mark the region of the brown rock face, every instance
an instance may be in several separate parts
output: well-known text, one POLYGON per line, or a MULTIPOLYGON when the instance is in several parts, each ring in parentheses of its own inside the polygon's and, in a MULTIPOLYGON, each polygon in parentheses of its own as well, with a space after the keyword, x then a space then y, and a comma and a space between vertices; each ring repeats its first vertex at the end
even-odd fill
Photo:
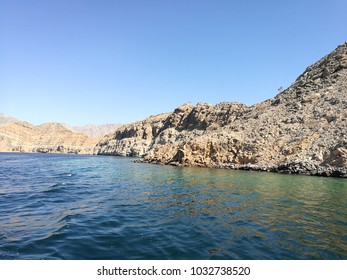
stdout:
POLYGON ((126 156, 143 156, 150 148, 154 139, 158 136, 159 130, 163 125, 163 121, 167 118, 168 114, 159 114, 161 115, 152 116, 142 121, 125 125, 120 128, 116 132, 106 136, 98 142, 94 150, 95 154, 109 155, 126 156))
POLYGON ((58 123, 46 123, 38 126, 34 126, 28 123, 19 121, 17 122, 13 122, 3 126, 0 126, 0 152, 30 152, 53 153, 58 153, 93 154, 93 148, 100 138, 94 138, 80 133, 76 133, 69 130, 63 125, 58 123))
POLYGON ((143 121, 124 126, 115 133, 103 138, 95 147, 95 153, 128 156, 141 156, 148 162, 188 166, 220 167, 330 176, 347 177, 347 43, 345 43, 310 67, 287 89, 274 98, 250 107, 239 103, 221 103, 214 106, 201 102, 195 106, 187 102, 172 113, 149 118, 143 121))

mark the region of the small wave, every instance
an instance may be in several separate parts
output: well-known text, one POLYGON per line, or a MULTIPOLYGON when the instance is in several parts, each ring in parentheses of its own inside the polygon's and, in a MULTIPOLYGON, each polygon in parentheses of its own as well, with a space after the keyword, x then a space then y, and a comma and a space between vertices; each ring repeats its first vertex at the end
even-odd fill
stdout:
POLYGON ((67 177, 72 177, 76 174, 69 172, 64 172, 62 173, 57 173, 49 175, 45 175, 45 178, 48 179, 61 179, 67 177))
POLYGON ((51 188, 65 185, 67 184, 63 182, 61 183, 57 183, 49 187, 51 188))
POLYGON ((59 183, 56 183, 52 185, 50 185, 46 190, 42 191, 46 193, 49 192, 55 192, 59 190, 60 188, 58 187, 64 186, 67 184, 63 182, 59 183))

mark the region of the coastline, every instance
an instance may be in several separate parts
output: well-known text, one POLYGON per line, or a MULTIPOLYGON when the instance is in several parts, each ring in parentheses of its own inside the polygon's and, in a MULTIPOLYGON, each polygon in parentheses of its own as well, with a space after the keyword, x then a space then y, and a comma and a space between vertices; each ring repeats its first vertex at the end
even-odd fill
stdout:
POLYGON ((182 166, 191 166, 284 173, 347 178, 347 41, 329 54, 307 68, 294 82, 290 87, 278 93, 275 97, 250 106, 237 102, 223 102, 213 105, 206 103, 198 103, 194 105, 189 101, 170 112, 151 116, 143 120, 121 126, 111 133, 99 138, 72 131, 62 123, 47 123, 37 126, 20 121, 0 126, 0 150, 5 151, 69 154, 81 154, 112 155, 143 158, 143 162, 182 166))
POLYGON ((163 165, 170 165, 180 167, 188 167, 211 168, 237 170, 249 171, 266 172, 284 174, 313 176, 324 177, 343 178, 347 178, 347 168, 339 168, 328 166, 318 166, 313 163, 303 162, 291 162, 279 165, 253 164, 238 165, 230 164, 210 165, 210 166, 198 164, 197 165, 181 164, 176 162, 166 163, 156 162, 152 162, 141 159, 139 160, 134 160, 135 163, 143 163, 163 165))
POLYGON ((199 166, 284 173, 347 178, 347 172, 347 61, 347 41, 330 53, 308 67, 294 82, 291 86, 283 90, 274 97, 251 106, 236 102, 223 102, 213 105, 206 103, 193 104, 188 102, 178 107, 171 113, 149 117, 141 121, 125 125, 112 134, 107 135, 96 144, 94 154, 142 157, 144 162, 166 164, 180 166, 199 166))

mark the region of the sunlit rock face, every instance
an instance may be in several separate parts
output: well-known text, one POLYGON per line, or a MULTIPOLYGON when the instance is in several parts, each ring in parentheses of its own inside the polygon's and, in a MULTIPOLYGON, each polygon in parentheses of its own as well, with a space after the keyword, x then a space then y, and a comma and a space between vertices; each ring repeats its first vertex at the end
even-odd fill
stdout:
POLYGON ((99 154, 143 157, 148 162, 177 165, 231 168, 342 177, 347 177, 347 42, 305 70, 290 87, 273 98, 249 107, 240 103, 226 102, 215 105, 200 103, 194 106, 190 103, 184 104, 170 113, 151 117, 142 121, 123 126, 114 133, 105 137, 95 146, 94 153, 99 154))

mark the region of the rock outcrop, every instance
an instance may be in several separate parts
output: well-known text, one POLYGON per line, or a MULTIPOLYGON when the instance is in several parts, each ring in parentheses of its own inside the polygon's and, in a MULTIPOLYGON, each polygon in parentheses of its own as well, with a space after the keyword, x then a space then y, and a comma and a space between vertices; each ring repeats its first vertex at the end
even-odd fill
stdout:
POLYGON ((93 148, 100 138, 92 137, 80 133, 76 133, 66 128, 63 124, 57 123, 46 123, 38 126, 34 126, 26 122, 20 121, 15 122, 10 122, 0 127, 0 152, 29 152, 52 153, 63 153, 86 154, 93 154, 93 148))
POLYGON ((159 130, 163 125, 163 121, 167 118, 169 114, 159 114, 161 115, 152 116, 142 121, 129 124, 123 126, 114 133, 107 135, 101 140, 97 144, 94 150, 94 154, 105 155, 128 156, 138 157, 142 156, 149 150, 153 143, 153 141, 159 134, 159 130))
POLYGON ((159 115, 133 124, 123 126, 113 134, 106 136, 95 146, 94 153, 100 154, 143 157, 146 162, 188 166, 199 166, 254 170, 343 177, 347 176, 347 43, 345 43, 310 67, 288 88, 274 98, 249 107, 239 103, 221 103, 213 106, 205 103, 200 103, 194 106, 190 103, 183 104, 172 113, 159 115))

